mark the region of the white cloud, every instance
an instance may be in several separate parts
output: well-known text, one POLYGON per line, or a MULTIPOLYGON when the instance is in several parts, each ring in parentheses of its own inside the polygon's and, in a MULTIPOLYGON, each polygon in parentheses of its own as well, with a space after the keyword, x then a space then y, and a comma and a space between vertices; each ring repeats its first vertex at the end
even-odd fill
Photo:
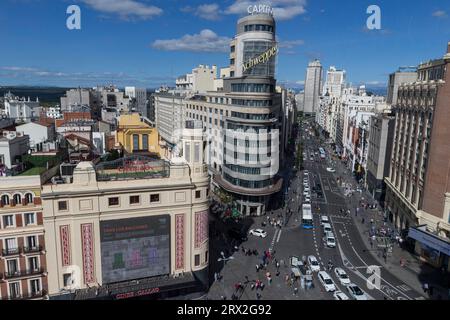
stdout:
POLYGON ((146 20, 162 14, 163 10, 158 7, 133 0, 81 0, 81 1, 95 10, 102 12, 102 13, 118 15, 122 19, 126 20, 131 19, 141 19, 146 20))
POLYGON ((304 85, 305 83, 305 81, 304 80, 301 80, 294 82, 299 85, 304 85))
MULTIPOLYGON (((305 5, 306 7, 306 0, 273 0, 266 3, 271 5, 273 9, 275 19, 280 20, 288 20, 293 18, 306 12, 305 5)), ((236 0, 233 4, 227 7, 224 12, 227 14, 246 14, 247 10, 250 5, 255 5, 264 4, 257 1, 247 0, 236 0)))
POLYGON ((179 51, 202 52, 228 52, 231 38, 219 36, 213 31, 208 29, 203 29, 199 34, 195 34, 191 35, 187 34, 178 39, 161 40, 157 40, 152 43, 152 47, 159 50, 170 51, 179 51))
POLYGON ((438 10, 434 12, 433 11, 432 16, 439 18, 443 18, 447 17, 447 13, 445 11, 441 10, 438 10))
POLYGON ((297 46, 303 45, 304 43, 304 41, 302 40, 289 40, 285 41, 279 41, 279 45, 278 43, 279 48, 282 48, 291 49, 297 46))
POLYGON ((196 8, 195 15, 196 15, 204 19, 209 20, 215 21, 220 19, 220 12, 219 5, 217 4, 203 4, 205 5, 201 5, 196 8))

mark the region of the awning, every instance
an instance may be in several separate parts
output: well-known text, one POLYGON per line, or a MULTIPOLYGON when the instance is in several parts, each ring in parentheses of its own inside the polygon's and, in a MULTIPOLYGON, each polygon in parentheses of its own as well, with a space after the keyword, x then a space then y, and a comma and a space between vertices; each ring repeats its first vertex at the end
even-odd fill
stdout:
POLYGON ((425 230, 424 231, 424 226, 420 226, 416 227, 409 227, 408 237, 414 239, 422 244, 423 244, 448 256, 450 256, 450 242, 444 239, 425 230))

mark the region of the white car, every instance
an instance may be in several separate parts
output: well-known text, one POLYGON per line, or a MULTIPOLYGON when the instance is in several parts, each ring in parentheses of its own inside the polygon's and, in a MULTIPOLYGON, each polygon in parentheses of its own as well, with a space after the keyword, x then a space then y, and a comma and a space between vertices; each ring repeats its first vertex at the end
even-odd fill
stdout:
POLYGON ((308 263, 310 267, 311 271, 316 272, 320 271, 320 265, 318 261, 315 257, 316 256, 311 255, 309 256, 308 257, 308 263))
POLYGON ((330 167, 326 167, 328 168, 326 169, 328 172, 332 172, 332 173, 336 172, 336 170, 330 167))
POLYGON ((321 216, 321 225, 323 226, 325 224, 329 224, 329 220, 328 216, 321 216))
POLYGON ((329 223, 325 223, 321 226, 323 226, 324 235, 325 235, 329 232, 332 232, 332 228, 330 224, 329 223))
POLYGON ((334 235, 330 232, 328 232, 325 237, 327 247, 331 248, 335 248, 336 247, 336 243, 334 235))
POLYGON ((336 288, 334 283, 330 276, 329 276, 327 272, 323 271, 321 271, 318 273, 318 277, 320 282, 324 287, 327 292, 332 292, 336 291, 336 288))
POLYGON ((349 278, 346 272, 341 268, 338 267, 334 269, 335 274, 341 284, 345 286, 350 284, 351 283, 349 278))
POLYGON ((344 293, 341 291, 335 291, 333 295, 334 299, 337 300, 349 300, 348 296, 344 293))
POLYGON ((249 232, 249 234, 260 237, 264 238, 268 235, 267 234, 264 230, 260 229, 251 229, 249 232))
POLYGON ((347 286, 347 289, 351 297, 356 300, 368 300, 368 298, 366 294, 356 285, 352 283, 347 286))
POLYGON ((305 177, 307 177, 309 173, 306 169, 303 174, 304 174, 305 177))

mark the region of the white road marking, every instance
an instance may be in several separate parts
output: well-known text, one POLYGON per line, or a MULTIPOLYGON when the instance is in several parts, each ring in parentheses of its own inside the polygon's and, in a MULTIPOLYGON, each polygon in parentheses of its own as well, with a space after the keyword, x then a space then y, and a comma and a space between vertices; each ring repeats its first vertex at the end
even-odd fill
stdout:
POLYGON ((278 243, 280 239, 282 231, 281 228, 278 234, 278 236, 276 242, 278 243))

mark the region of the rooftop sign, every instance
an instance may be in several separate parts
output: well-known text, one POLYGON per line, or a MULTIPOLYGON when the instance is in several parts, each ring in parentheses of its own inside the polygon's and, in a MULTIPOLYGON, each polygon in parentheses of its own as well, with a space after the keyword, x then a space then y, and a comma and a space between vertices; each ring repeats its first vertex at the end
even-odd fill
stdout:
POLYGON ((265 5, 259 4, 261 5, 250 5, 247 10, 250 15, 259 14, 266 14, 272 16, 273 16, 273 8, 269 5, 265 5))
POLYGON ((255 66, 261 63, 265 63, 268 61, 277 54, 278 50, 278 46, 276 45, 254 58, 250 59, 246 62, 244 62, 243 67, 243 72, 254 67, 255 66))

